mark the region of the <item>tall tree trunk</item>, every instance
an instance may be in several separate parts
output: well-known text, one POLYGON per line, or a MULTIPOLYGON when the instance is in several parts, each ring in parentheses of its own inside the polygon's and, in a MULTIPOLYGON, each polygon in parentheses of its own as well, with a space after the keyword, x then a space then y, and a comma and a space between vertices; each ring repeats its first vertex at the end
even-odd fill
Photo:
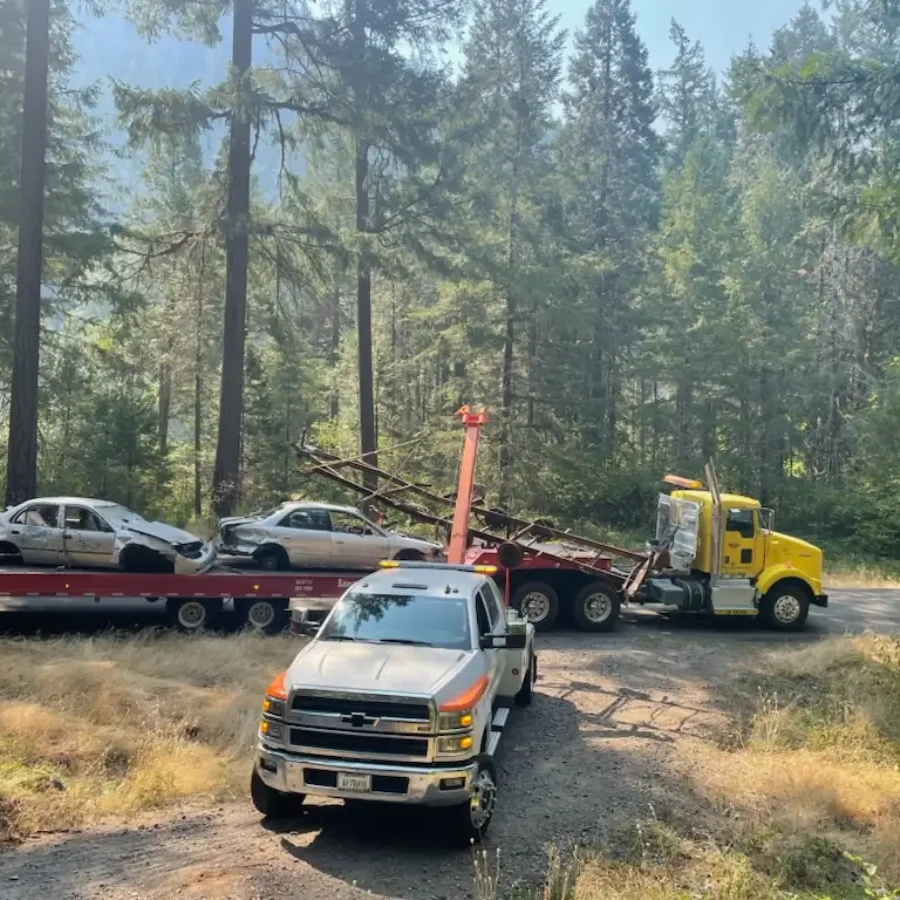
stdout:
POLYGON ((194 445, 193 450, 194 486, 194 514, 198 519, 202 514, 201 463, 202 429, 203 352, 203 284, 201 279, 198 285, 197 295, 196 316, 194 392, 194 445))
POLYGON ((29 0, 27 7, 27 25, 22 144, 21 151, 19 222, 16 307, 7 469, 6 504, 16 504, 37 494, 37 470, 38 374, 39 369, 44 191, 47 135, 47 97, 49 42, 49 0, 29 0))
MULTIPOLYGON (((250 138, 252 126, 244 108, 232 112, 230 134, 226 250, 226 279, 221 386, 217 445, 213 489, 213 506, 218 517, 230 515, 234 510, 239 494, 247 293, 249 196, 251 155, 250 138)), ((252 64, 252 24, 253 0, 234 0, 232 63, 242 81, 252 64)))
POLYGON ((158 396, 158 437, 160 461, 164 463, 167 455, 169 423, 171 407, 172 383, 172 368, 170 363, 164 361, 160 366, 158 396))
MULTIPOLYGON (((332 373, 336 372, 339 359, 341 334, 341 318, 340 289, 336 279, 332 295, 331 345, 329 357, 332 373)), ((335 377, 332 387, 330 401, 330 416, 332 420, 337 420, 340 412, 340 398, 339 383, 335 377)))

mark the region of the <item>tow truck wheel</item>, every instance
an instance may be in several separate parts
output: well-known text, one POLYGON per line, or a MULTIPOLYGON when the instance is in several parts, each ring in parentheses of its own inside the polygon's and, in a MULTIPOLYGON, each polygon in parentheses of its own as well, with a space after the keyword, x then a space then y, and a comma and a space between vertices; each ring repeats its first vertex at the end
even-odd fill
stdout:
POLYGON ((285 794, 274 789, 265 784, 254 766, 250 787, 251 799, 256 810, 268 819, 278 819, 287 818, 296 815, 305 796, 298 794, 285 794))
POLYGON ((279 633, 284 630, 288 616, 288 603, 285 599, 271 598, 246 598, 236 602, 237 608, 242 621, 255 631, 265 634, 272 634, 279 633))
POLYGON ((775 584, 762 599, 759 609, 759 615, 764 622, 777 631, 794 632, 803 630, 808 616, 810 602, 806 591, 796 584, 775 584))
POLYGON ((534 627, 536 631, 547 631, 552 628, 559 614, 559 601, 557 593, 549 584, 541 582, 530 582, 517 587, 512 596, 511 605, 518 610, 534 627))
POLYGON ((487 831, 497 802, 497 782, 496 769, 492 758, 486 754, 477 757, 477 768, 472 787, 470 798, 463 803, 446 809, 449 839, 455 844, 465 847, 481 842, 487 831))
POLYGON ((167 600, 166 609, 169 620, 178 630, 188 633, 192 633, 211 628, 215 623, 222 606, 222 600, 197 599, 193 598, 171 598, 167 600))
POLYGON ((599 632, 612 630, 618 621, 620 610, 620 601, 618 593, 613 586, 602 580, 598 579, 584 586, 575 596, 573 614, 577 625, 580 630, 599 632))

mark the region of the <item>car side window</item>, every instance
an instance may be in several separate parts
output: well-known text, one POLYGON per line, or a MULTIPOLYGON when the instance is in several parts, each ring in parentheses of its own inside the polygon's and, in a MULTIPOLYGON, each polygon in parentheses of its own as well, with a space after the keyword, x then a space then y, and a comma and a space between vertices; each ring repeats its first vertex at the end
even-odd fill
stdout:
POLYGON ((488 579, 485 584, 483 589, 487 600, 490 608, 491 601, 495 608, 498 619, 505 619, 505 604, 496 583, 492 579, 488 579))
POLYGON ((330 531, 331 525, 327 511, 318 509, 293 509, 278 523, 279 527, 301 530, 330 531))
POLYGON ((108 526, 91 510, 83 507, 67 506, 65 509, 65 527, 72 530, 101 533, 113 530, 108 526))
POLYGON ((37 504, 20 511, 12 520, 13 524, 54 528, 58 527, 59 515, 59 508, 54 504, 37 504))
POLYGON ((491 596, 488 588, 485 586, 477 593, 484 605, 489 622, 491 630, 496 626, 499 616, 499 611, 496 604, 491 596))
POLYGON ((755 533, 754 524, 754 515, 752 509, 732 509, 728 511, 726 522, 726 531, 739 533, 743 539, 752 539, 755 533))
POLYGON ((491 633, 492 630, 486 607, 480 591, 476 595, 475 601, 476 609, 476 618, 479 636, 491 633))
POLYGON ((374 533, 371 524, 361 516, 356 515, 342 511, 332 511, 330 514, 332 523, 332 527, 335 532, 361 535, 374 533))

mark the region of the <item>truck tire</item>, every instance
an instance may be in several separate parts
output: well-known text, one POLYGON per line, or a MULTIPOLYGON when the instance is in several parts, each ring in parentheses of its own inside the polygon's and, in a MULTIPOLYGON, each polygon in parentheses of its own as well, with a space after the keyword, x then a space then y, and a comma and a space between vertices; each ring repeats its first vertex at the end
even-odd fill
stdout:
POLYGON ((534 626, 535 630, 540 632, 550 630, 554 625, 559 614, 559 599, 555 590, 548 584, 544 582, 528 582, 518 587, 513 593, 510 604, 516 609, 534 626))
POLYGON ((514 697, 515 704, 521 706, 527 706, 531 704, 533 699, 533 689, 536 678, 537 670, 536 654, 532 651, 529 661, 529 666, 521 687, 514 697))
POLYGON ((256 810, 266 818, 274 820, 296 816, 305 797, 301 794, 286 794, 267 786, 258 773, 254 764, 250 787, 251 800, 256 810))
POLYGON ((602 579, 595 579, 579 590, 574 599, 573 615, 578 628, 585 631, 602 632, 613 630, 619 618, 620 610, 620 599, 618 591, 609 583, 602 579))
POLYGON ((186 633, 195 633, 213 628, 218 622, 222 609, 222 601, 213 599, 185 598, 169 598, 166 603, 166 611, 170 623, 180 631, 186 633))
POLYGON ((287 623, 289 611, 289 605, 288 600, 280 598, 244 598, 234 601, 241 623, 262 634, 276 634, 283 631, 287 623))
POLYGON ((777 631, 788 632, 798 632, 803 630, 808 616, 810 603, 809 594, 803 586, 790 582, 774 584, 761 600, 759 608, 759 618, 768 626, 777 631))
POLYGON ((482 754, 476 760, 477 766, 471 798, 462 803, 445 809, 447 834, 449 842, 455 846, 466 847, 482 841, 489 827, 496 804, 497 796, 497 783, 496 768, 490 755, 482 754))

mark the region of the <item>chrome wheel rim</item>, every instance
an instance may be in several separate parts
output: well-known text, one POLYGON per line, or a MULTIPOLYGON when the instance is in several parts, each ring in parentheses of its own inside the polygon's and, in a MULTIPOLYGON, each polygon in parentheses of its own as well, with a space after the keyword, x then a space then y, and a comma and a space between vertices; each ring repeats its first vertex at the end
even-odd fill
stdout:
POLYGON ((257 602, 251 605, 248 615, 248 620, 254 628, 265 628, 271 625, 275 618, 275 610, 273 604, 268 602, 257 602))
POLYGON ((792 595, 784 595, 776 599, 773 605, 773 613, 776 620, 782 624, 791 624, 797 620, 801 613, 801 605, 799 600, 792 595))
POLYGON ((479 773, 473 786, 470 802, 470 820, 473 828, 479 831, 485 828, 490 820, 496 803, 497 790, 491 773, 483 768, 479 773))
POLYGON ((206 611, 204 605, 197 601, 191 601, 181 606, 178 612, 178 621, 186 629, 196 630, 202 626, 206 617, 206 611))
POLYGON ((612 603, 609 597, 605 593, 598 592, 588 596, 583 605, 583 611, 586 619, 591 622, 597 624, 601 623, 607 620, 611 614, 612 610, 612 603))
POLYGON ((545 594, 538 592, 533 592, 526 595, 521 602, 521 611, 527 620, 533 623, 542 621, 549 615, 550 609, 550 600, 545 594))

